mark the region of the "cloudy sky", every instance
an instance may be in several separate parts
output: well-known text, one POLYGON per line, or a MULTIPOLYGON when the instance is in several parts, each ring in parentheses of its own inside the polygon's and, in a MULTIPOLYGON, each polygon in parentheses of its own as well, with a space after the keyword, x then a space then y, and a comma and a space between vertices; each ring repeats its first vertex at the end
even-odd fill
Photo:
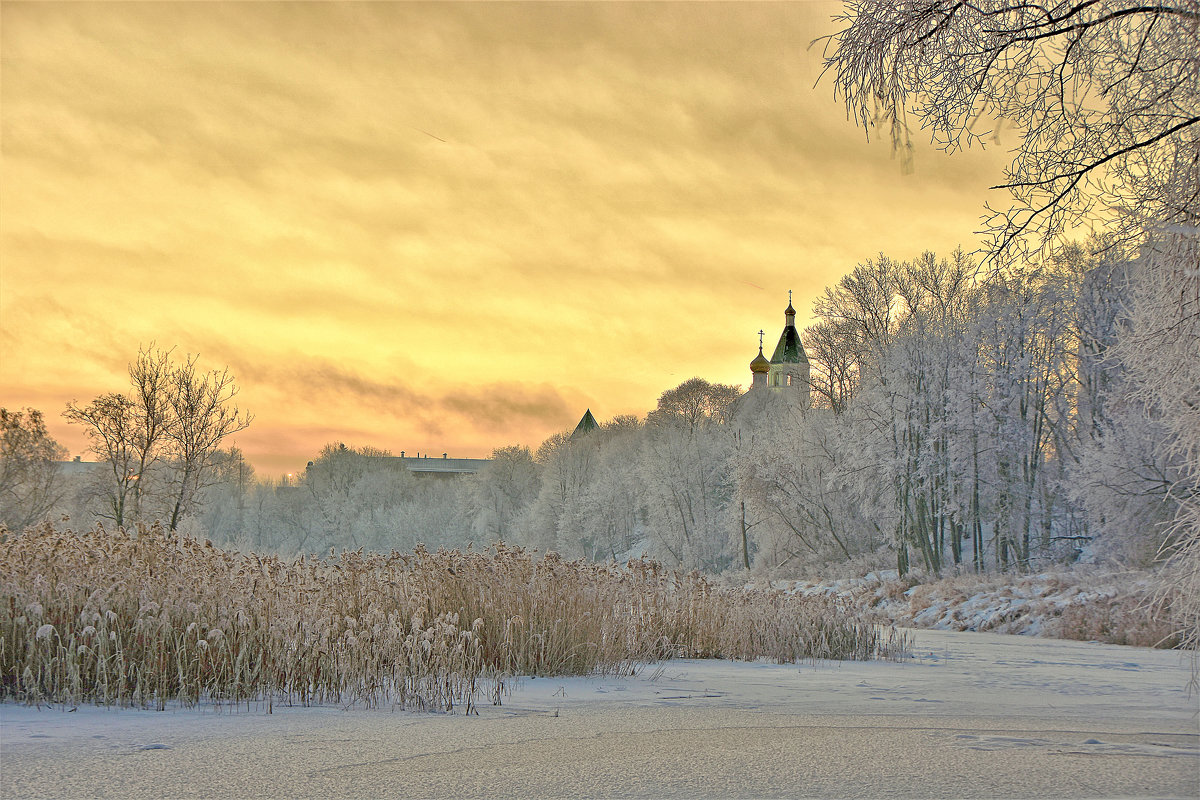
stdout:
POLYGON ((857 263, 882 251, 903 260, 926 250, 975 249, 980 211, 1004 159, 1001 149, 949 156, 918 146, 914 173, 903 174, 887 143, 852 127, 821 73, 820 48, 809 41, 835 30, 836 3, 625 3, 63 4, 3 2, 0 15, 0 406, 41 408, 57 438, 76 455, 87 447, 81 432, 59 417, 66 403, 125 388, 127 363, 148 343, 199 355, 202 366, 232 368, 255 423, 236 441, 263 475, 300 467, 328 442, 480 458, 505 443, 531 444, 574 424, 589 406, 599 419, 650 410, 661 392, 693 376, 746 385, 760 327, 777 339, 789 288, 805 325, 812 299, 857 263))

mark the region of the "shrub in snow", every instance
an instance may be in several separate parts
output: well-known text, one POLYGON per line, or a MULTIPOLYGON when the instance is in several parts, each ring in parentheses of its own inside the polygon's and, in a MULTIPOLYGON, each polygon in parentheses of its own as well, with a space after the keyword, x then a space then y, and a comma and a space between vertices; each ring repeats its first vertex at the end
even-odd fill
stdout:
POLYGON ((1155 595, 1159 584, 1152 573, 1123 571, 1108 573, 1077 569, 1020 576, 1005 574, 967 574, 939 579, 928 578, 920 584, 912 573, 900 579, 893 573, 824 583, 795 583, 790 590, 807 596, 830 596, 846 609, 872 620, 914 627, 1023 634, 1152 647, 1177 647, 1183 644, 1172 623, 1171 597, 1155 595))

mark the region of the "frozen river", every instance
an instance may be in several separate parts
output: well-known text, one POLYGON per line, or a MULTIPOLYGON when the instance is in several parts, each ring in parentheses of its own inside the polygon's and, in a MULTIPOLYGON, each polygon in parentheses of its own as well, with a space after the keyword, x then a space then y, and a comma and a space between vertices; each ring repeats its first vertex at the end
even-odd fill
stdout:
POLYGON ((1200 797, 1198 698, 1185 692, 1190 666, 1178 652, 987 634, 916 630, 914 658, 902 663, 828 662, 798 665, 677 660, 649 667, 635 678, 522 679, 500 706, 482 706, 479 716, 466 717, 332 707, 220 710, 209 708, 160 712, 81 708, 72 712, 0 705, 0 787, 4 798, 758 797, 1200 797))

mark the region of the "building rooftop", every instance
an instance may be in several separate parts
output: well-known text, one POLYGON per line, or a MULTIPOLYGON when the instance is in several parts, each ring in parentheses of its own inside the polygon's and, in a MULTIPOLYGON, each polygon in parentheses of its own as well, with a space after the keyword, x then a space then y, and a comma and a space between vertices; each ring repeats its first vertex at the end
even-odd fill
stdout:
POLYGON ((578 435, 583 435, 592 431, 596 430, 599 426, 589 408, 587 409, 571 435, 572 438, 578 435))
POLYGON ((784 328, 777 346, 771 359, 771 364, 794 363, 809 363, 804 351, 797 328, 793 325, 789 325, 784 328))
POLYGON ((81 458, 69 461, 62 461, 56 462, 60 474, 65 476, 72 475, 87 474, 108 466, 108 462, 83 461, 81 458))
POLYGON ((488 459, 434 457, 401 457, 392 456, 383 458, 389 461, 401 463, 405 468, 414 473, 457 474, 475 474, 492 461, 488 459))

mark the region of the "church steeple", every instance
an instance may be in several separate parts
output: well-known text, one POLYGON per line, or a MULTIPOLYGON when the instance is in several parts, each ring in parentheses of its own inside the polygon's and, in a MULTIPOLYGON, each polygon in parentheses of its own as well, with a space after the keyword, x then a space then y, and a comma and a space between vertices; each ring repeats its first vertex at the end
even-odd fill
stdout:
POLYGON ((785 325, 770 362, 767 385, 772 388, 793 388, 802 395, 806 404, 809 396, 810 366, 795 324, 795 310, 792 305, 792 293, 789 289, 789 301, 785 313, 785 325))
POLYGON ((770 369, 770 362, 764 357, 763 350, 763 341, 764 331, 760 330, 759 335, 760 340, 758 354, 750 363, 750 367, 752 374, 752 389, 763 388, 767 387, 767 376, 770 369))
POLYGON ((570 436, 571 439, 583 436, 595 430, 599 427, 589 407, 570 436))

